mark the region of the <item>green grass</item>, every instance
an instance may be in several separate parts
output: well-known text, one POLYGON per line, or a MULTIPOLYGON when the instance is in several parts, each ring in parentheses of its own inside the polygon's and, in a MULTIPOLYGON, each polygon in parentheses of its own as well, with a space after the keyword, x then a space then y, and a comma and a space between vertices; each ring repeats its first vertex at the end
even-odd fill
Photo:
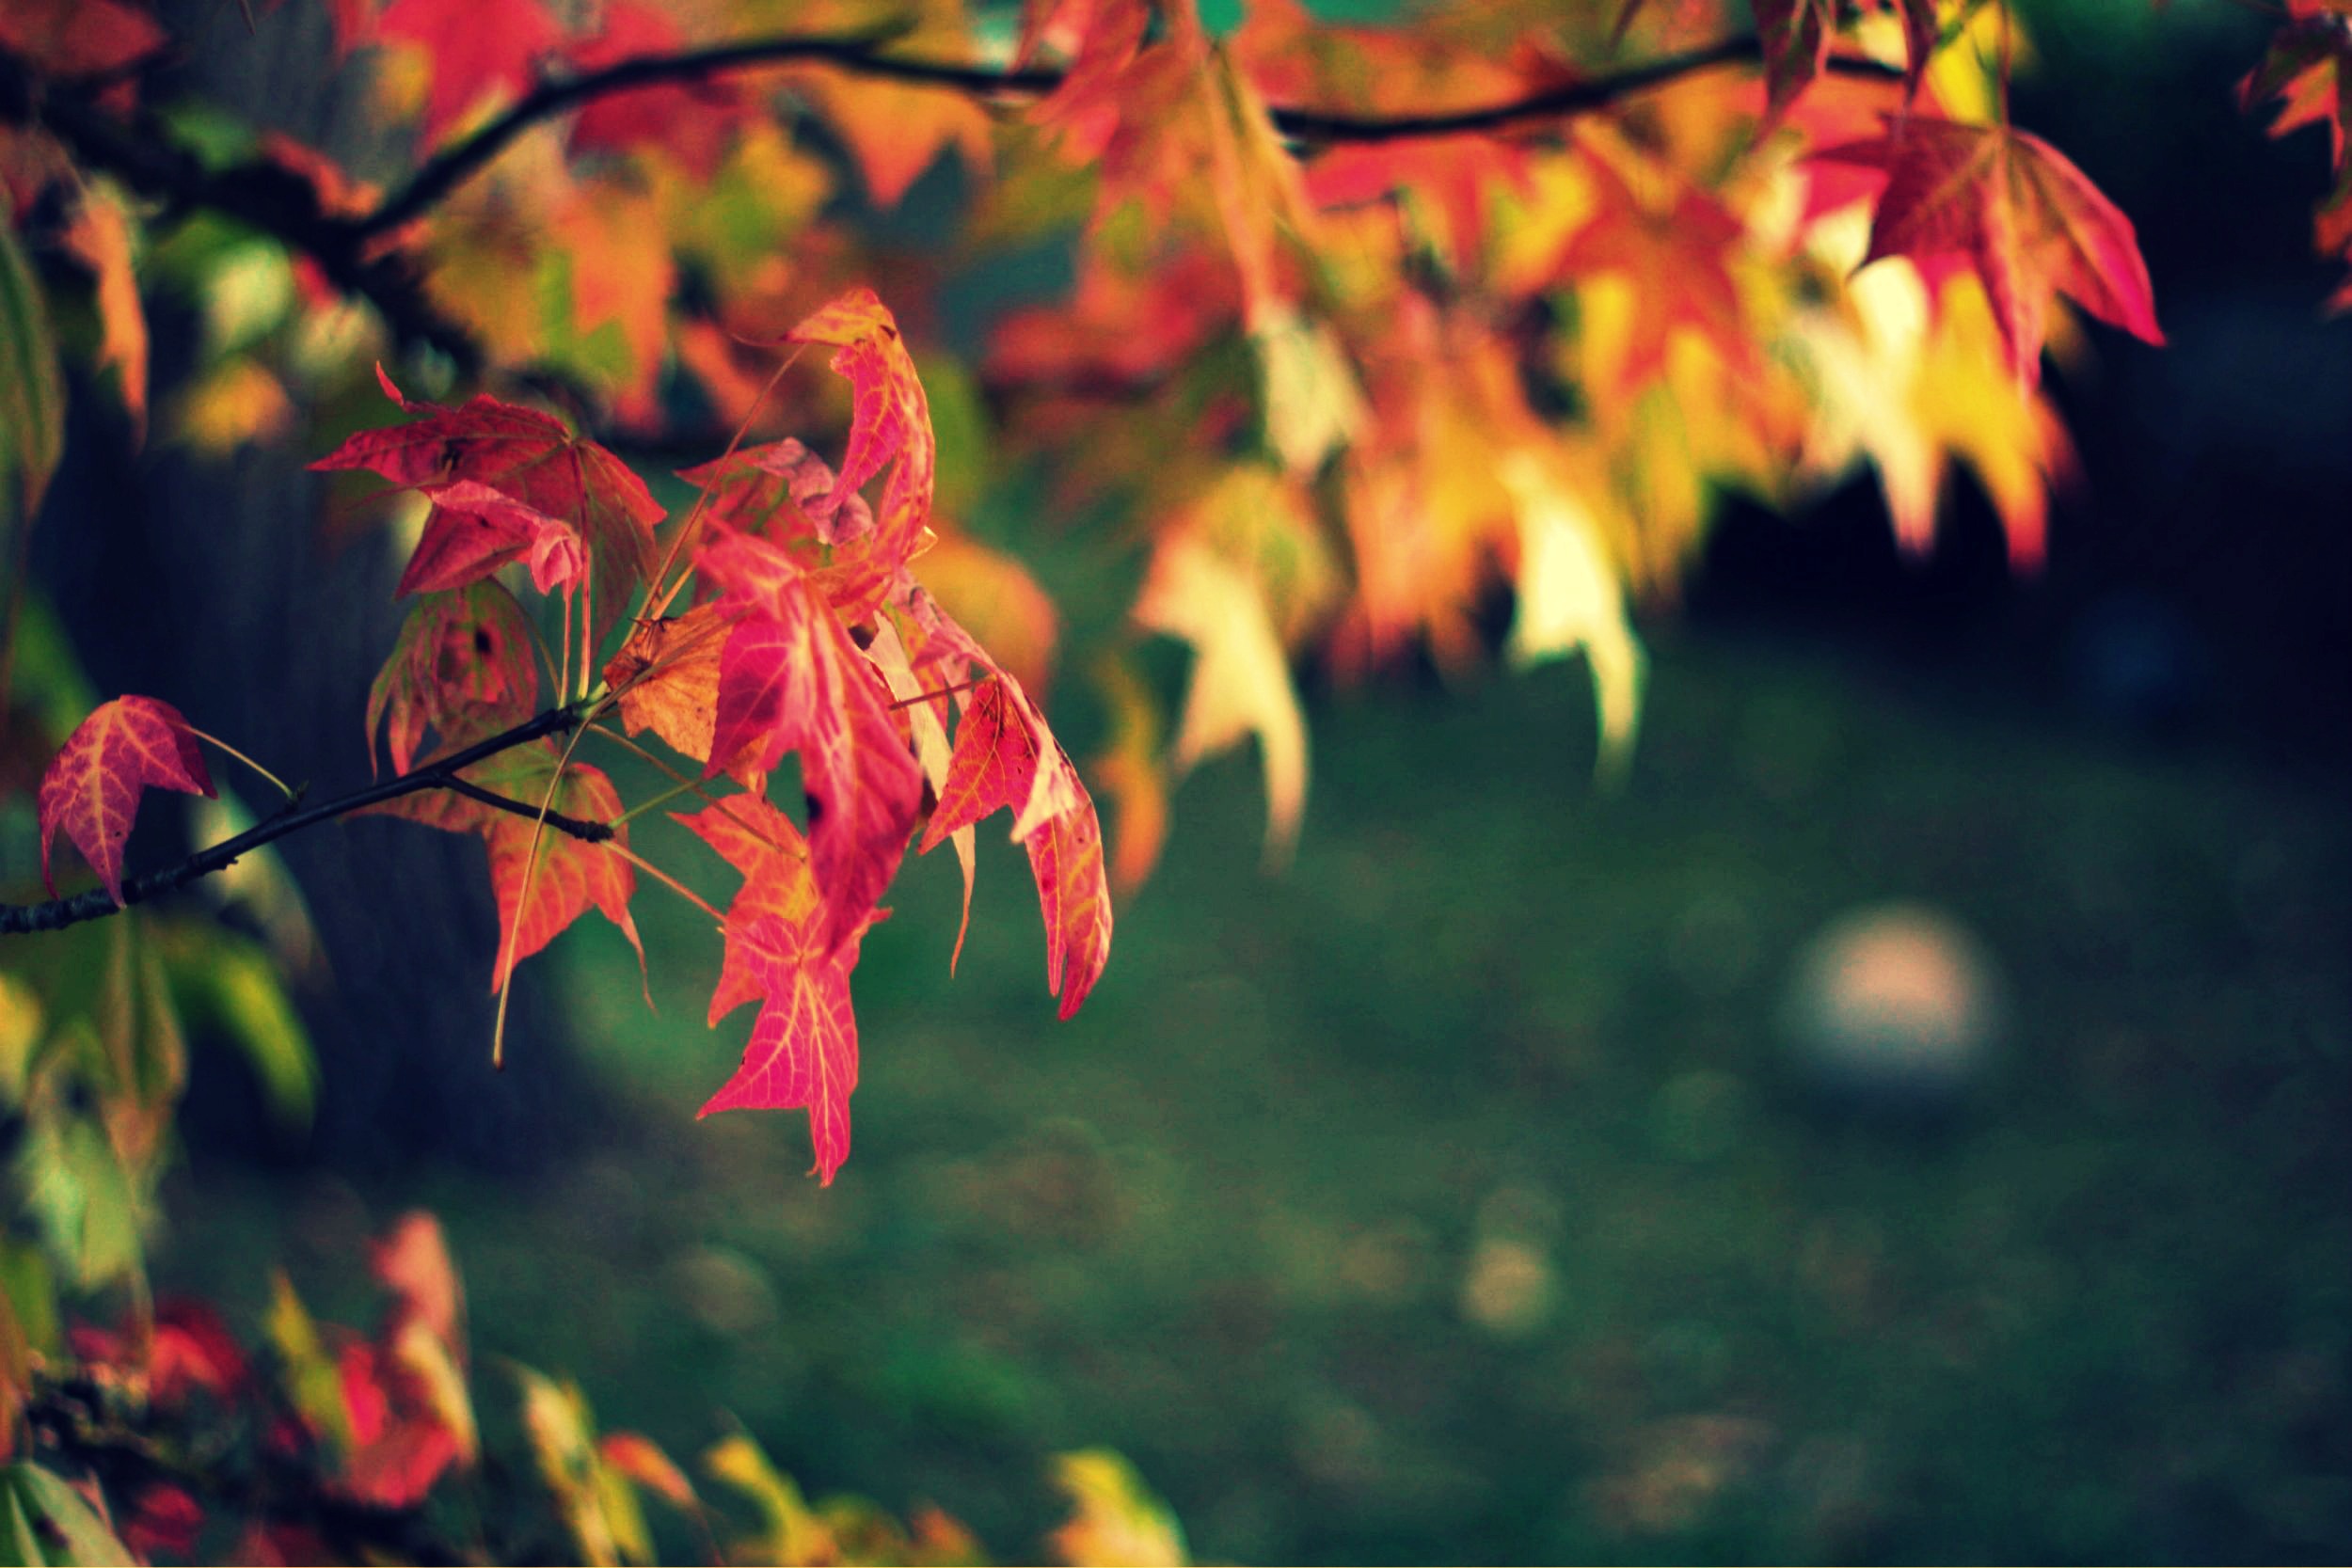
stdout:
POLYGON ((366 1311, 346 1249, 402 1203, 439 1209, 468 1275, 476 1350, 578 1374, 602 1416, 694 1453, 737 1416, 810 1488, 942 1503, 1017 1558, 1054 1516, 1042 1456, 1102 1442, 1134 1457, 1209 1559, 1297 1560, 2335 1558, 2352 1544, 2352 829, 2339 791, 2194 755, 2150 752, 1766 644, 1692 637, 1660 647, 1639 758, 1621 795, 1592 790, 1590 706, 1576 671, 1336 701, 1316 718, 1315 785, 1295 864, 1262 874, 1258 784, 1247 759, 1214 765, 1182 789, 1168 863, 1120 912, 1110 973, 1079 1021, 1055 1022, 1025 866, 992 822, 961 977, 946 974, 958 888, 947 856, 910 866, 856 977, 865 1061, 853 1156, 830 1192, 813 1184, 801 1116, 690 1117, 732 1067, 750 1016, 702 1028, 716 938, 656 888, 639 897, 660 1012, 647 1015, 623 946, 601 928, 561 952, 586 1040, 642 1117, 643 1137, 510 1194, 444 1180, 358 1196, 329 1181, 294 1194, 204 1177, 182 1196, 162 1273, 247 1301, 260 1246, 287 1257, 329 1309, 366 1311), (1797 952, 1841 910, 1889 898, 1928 899, 1977 931, 2003 972, 2012 1026, 1990 1078, 1963 1113, 1940 1122, 1824 1117, 1793 1082, 1775 1023, 1797 952))

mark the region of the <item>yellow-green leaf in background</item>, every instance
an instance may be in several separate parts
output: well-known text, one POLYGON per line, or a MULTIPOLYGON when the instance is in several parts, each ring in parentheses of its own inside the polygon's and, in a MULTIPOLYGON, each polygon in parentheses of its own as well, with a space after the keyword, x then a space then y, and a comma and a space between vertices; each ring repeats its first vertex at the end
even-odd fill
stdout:
POLYGON ((1051 1534, 1051 1545, 1061 1561, 1074 1565, 1129 1565, 1133 1568, 1175 1568, 1189 1561, 1181 1527, 1164 1501, 1154 1496, 1125 1458, 1104 1448, 1060 1454, 1055 1459, 1055 1481, 1075 1505, 1072 1517, 1051 1534))
POLYGON ((0 518, 10 509, 26 521, 37 512, 60 453, 63 436, 63 397, 55 341, 44 300, 25 257, 13 233, 8 203, 0 198, 0 518))
POLYGON ((6 1510, 0 1510, 0 1561, 26 1564, 70 1563, 97 1568, 130 1568, 137 1561, 91 1507, 69 1483, 50 1471, 26 1462, 0 1468, 0 1497, 6 1497, 6 1510))

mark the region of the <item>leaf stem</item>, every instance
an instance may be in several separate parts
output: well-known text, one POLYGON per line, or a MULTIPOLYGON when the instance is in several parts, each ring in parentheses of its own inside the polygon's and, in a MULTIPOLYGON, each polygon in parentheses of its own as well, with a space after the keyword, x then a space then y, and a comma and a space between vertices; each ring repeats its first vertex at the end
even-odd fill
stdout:
POLYGON ((193 725, 186 725, 189 733, 240 762, 278 789, 286 800, 291 800, 296 798, 297 792, 245 753, 223 740, 193 725))
POLYGON ((660 808, 690 793, 705 793, 699 781, 687 780, 661 793, 628 809, 612 819, 612 826, 617 827, 628 823, 642 815, 660 808))
POLYGON ((566 739, 537 811, 511 920, 498 957, 501 969, 491 1057, 494 1069, 503 1069, 503 1035, 511 997, 513 974, 520 957, 515 950, 519 943, 519 933, 538 863, 538 857, 555 796, 584 729, 576 727, 566 739))
POLYGON ((723 934, 725 929, 725 918, 723 913, 678 879, 625 847, 617 844, 612 847, 612 852, 622 857, 635 867, 658 880, 710 916, 723 934))

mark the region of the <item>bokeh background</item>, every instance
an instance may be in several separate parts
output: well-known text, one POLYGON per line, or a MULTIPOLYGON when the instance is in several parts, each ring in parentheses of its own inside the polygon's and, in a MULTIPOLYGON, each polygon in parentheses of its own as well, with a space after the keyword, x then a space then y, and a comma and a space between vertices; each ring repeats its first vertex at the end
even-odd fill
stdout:
POLYGON ((949 978, 958 879, 946 863, 911 869, 858 974, 864 1059, 854 1156, 830 1191, 805 1179, 798 1117, 691 1118, 749 1025, 701 1026, 717 944, 681 905, 641 899, 657 1011, 617 935, 584 926, 552 956, 559 1022, 507 1067, 579 1099, 576 1135, 509 1170, 376 1148, 358 1161, 250 1135, 231 1058, 199 1058, 198 1137, 173 1187, 155 1275, 255 1323, 277 1259, 325 1316, 368 1316, 358 1242, 410 1204, 439 1212, 469 1283, 474 1354, 575 1373, 601 1416, 691 1454, 739 1420, 810 1490, 938 1502, 1018 1558, 1057 1514, 1044 1456, 1099 1443, 1131 1455, 1211 1560, 2314 1560, 2352 1555, 2352 323, 2323 321, 2307 217, 2328 179, 2320 134, 2273 146, 2232 100, 2265 24, 2218 1, 2049 0, 2026 9, 2041 67, 2018 85, 2017 119, 2065 148, 2139 224, 2171 347, 2153 352, 2102 331, 2059 384, 2084 461, 2040 578, 2013 580, 1982 502, 1962 493, 1932 556, 1899 557, 1867 483, 1796 518, 1727 515, 1681 606, 1645 622, 1654 663, 1639 752, 1621 790, 1594 787, 1590 694, 1579 670, 1311 691, 1316 780, 1295 860, 1266 871, 1252 759, 1212 764, 1184 786, 1166 865, 1121 911, 1110 973, 1080 1020, 1053 1022, 1030 898, 1015 850, 985 832, 972 940, 949 978))

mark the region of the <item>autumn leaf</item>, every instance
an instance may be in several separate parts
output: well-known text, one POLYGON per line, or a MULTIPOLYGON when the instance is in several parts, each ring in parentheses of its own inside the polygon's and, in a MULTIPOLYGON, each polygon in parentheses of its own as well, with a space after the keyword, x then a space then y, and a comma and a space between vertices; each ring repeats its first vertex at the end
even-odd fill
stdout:
POLYGON ((538 675, 529 622, 511 594, 495 580, 477 580, 454 591, 423 594, 409 610, 390 654, 372 686, 365 719, 372 769, 379 724, 387 726, 387 742, 396 773, 410 770, 429 726, 450 745, 463 745, 528 720, 537 705, 538 675))
POLYGON ((878 547, 873 513, 865 499, 845 487, 828 464, 794 438, 741 450, 724 458, 682 471, 679 477, 705 491, 704 521, 710 533, 696 555, 698 567, 707 576, 713 569, 707 562, 730 552, 724 531, 749 535, 774 546, 791 566, 813 580, 823 598, 850 622, 866 620, 898 585, 904 565, 878 547))
POLYGON ((1181 536, 1163 543, 1134 612, 1138 625, 1182 639, 1193 646, 1195 660, 1176 745, 1175 767, 1181 771, 1254 734, 1259 740, 1267 790, 1269 852, 1279 856, 1295 841, 1308 789, 1306 729, 1282 648, 1257 581, 1200 544, 1181 536))
POLYGON ((177 709, 158 699, 126 695, 101 705, 79 724, 44 771, 37 796, 43 880, 55 897, 50 853, 56 834, 62 830, 94 869, 118 907, 122 904, 121 856, 143 790, 151 785, 214 798, 216 794, 192 730, 177 709))
POLYGON ((742 611, 722 652, 709 776, 735 765, 765 774, 790 752, 799 752, 809 811, 813 864, 830 910, 824 944, 836 948, 862 929, 897 867, 920 809, 922 773, 886 704, 881 677, 809 580, 778 550, 762 541, 739 535, 698 556, 698 562, 730 589, 727 603, 742 611))
MULTIPOLYGON (((649 146, 660 146, 688 174, 706 182, 717 172, 737 127, 746 117, 749 105, 739 85, 725 76, 652 85, 605 94, 583 105, 572 123, 571 145, 575 152, 623 151, 649 146)), ((685 45, 675 20, 661 8, 630 0, 615 0, 601 8, 601 30, 591 37, 574 40, 565 49, 572 69, 582 73, 601 71, 632 58, 673 55, 685 45)))
MULTIPOLYGON (((634 888, 634 868, 612 849, 550 829, 539 830, 530 818, 485 808, 482 829, 487 841, 491 879, 500 914, 501 946, 492 977, 492 993, 503 990, 514 964, 540 951, 593 905, 620 929, 643 960, 643 947, 627 905, 634 888), (532 867, 533 842, 538 846, 535 871, 532 867)), ((547 783, 557 760, 551 742, 513 749, 483 766, 480 781, 508 797, 590 821, 609 822, 619 818, 623 806, 609 778, 592 766, 571 763, 550 797, 547 783)), ((613 844, 626 847, 626 825, 616 827, 613 844)))
POLYGON ((487 577, 510 562, 532 556, 534 585, 542 594, 570 578, 554 563, 560 559, 576 567, 579 537, 568 525, 485 484, 466 479, 422 492, 433 504, 416 547, 395 591, 399 594, 454 590, 487 577))
MULTIPOLYGON (((1112 930, 1112 911, 1105 873, 1099 818, 1081 784, 1076 807, 1051 816, 1024 840, 1039 894, 1046 935, 1049 992, 1059 999, 1058 1017, 1065 1021, 1076 1015, 1106 967, 1112 930)), ((1057 757, 1061 768, 1069 768, 1067 755, 1057 757)))
POLYGON ((1884 138, 1825 149, 1814 155, 1821 160, 1884 170, 1887 182, 1876 211, 1866 264, 1899 255, 1929 267, 1944 262, 1964 265, 1980 278, 2016 376, 2030 386, 2038 381, 2052 294, 2064 293, 2090 313, 2153 344, 2165 341, 2154 316, 2152 286, 2131 223, 2069 160, 2039 137, 2006 127, 1966 125, 1921 115, 1891 121, 1884 138))
POLYGON ((1560 280, 1576 281, 1597 275, 1615 277, 1633 293, 1631 334, 1613 391, 1620 399, 1664 371, 1670 347, 1677 334, 1692 333, 1708 343, 1725 362, 1748 371, 1757 359, 1730 263, 1745 241, 1745 227, 1718 198, 1692 184, 1675 182, 1666 190, 1637 191, 1632 180, 1597 156, 1588 166, 1600 198, 1597 215, 1568 241, 1550 267, 1560 280))
POLYGON ((1050 1541, 1058 1560, 1071 1565, 1122 1564, 1136 1568, 1178 1568, 1190 1561, 1181 1528, 1165 1502, 1153 1495, 1127 1460, 1111 1450, 1099 1449, 1057 1455, 1054 1479, 1073 1504, 1073 1515, 1054 1531, 1050 1541))
POLYGON ((893 567, 903 563, 921 543, 930 519, 937 456, 927 398, 893 316, 870 289, 859 288, 842 295, 798 324, 787 336, 787 341, 834 346, 831 368, 851 383, 852 425, 832 499, 812 498, 806 508, 821 526, 831 512, 887 467, 882 499, 875 511, 875 553, 893 567))
POLYGON ((2315 244, 2322 252, 2342 255, 2352 250, 2352 164, 2346 161, 2346 133, 2352 126, 2352 18, 2329 0, 2292 0, 2287 22, 2277 30, 2261 62, 2239 83, 2240 106, 2250 112, 2261 103, 2275 101, 2279 106, 2270 127, 2272 136, 2282 136, 2308 124, 2327 126, 2336 182, 2315 214, 2315 244))
POLYGON ((29 61, 46 75, 67 79, 110 73, 154 53, 167 41, 163 28, 143 9, 114 0, 12 0, 0 9, 0 48, 29 61))
POLYGON ((562 28, 536 0, 396 0, 376 19, 375 36, 415 47, 428 64, 430 78, 422 132, 427 145, 436 142, 492 90, 517 95, 531 87, 539 60, 562 42, 562 28))
POLYGON ((149 341, 147 324, 134 272, 134 238, 132 218, 119 193, 108 182, 91 181, 86 185, 64 236, 66 247, 91 269, 97 279, 97 304, 101 326, 98 363, 115 369, 120 399, 132 420, 135 441, 143 436, 147 413, 149 341))
POLYGON ((1518 606, 1509 643, 1510 659, 1522 667, 1582 652, 1590 667, 1602 742, 1597 769, 1605 777, 1621 777, 1631 757, 1645 661, 1627 618, 1622 574, 1613 565, 1598 524, 1560 476, 1529 451, 1516 451, 1505 460, 1501 477, 1517 505, 1519 554, 1516 584, 1518 606))
POLYGON ((1766 71, 1769 119, 1776 119, 1822 70, 1836 25, 1839 0, 1753 0, 1766 71))
POLYGON ((482 394, 454 410, 408 401, 379 367, 377 373, 385 393, 414 418, 407 423, 357 434, 310 467, 327 470, 368 469, 402 485, 441 489, 469 480, 577 531, 589 551, 593 636, 599 643, 652 565, 653 527, 665 514, 634 472, 596 442, 579 437, 551 417, 482 394))
MULTIPOLYGON (((643 961, 643 946, 627 905, 635 886, 634 867, 613 849, 628 847, 627 826, 616 823, 611 848, 453 791, 428 790, 394 799, 370 809, 453 832, 477 832, 485 839, 501 934, 490 986, 493 995, 504 989, 514 964, 538 952, 593 906, 618 927, 643 961)), ((551 790, 561 754, 552 740, 541 740, 510 748, 473 764, 460 774, 468 783, 537 811, 542 805, 564 816, 598 823, 616 822, 623 806, 609 778, 594 766, 569 762, 551 790)))
POLYGON ((704 604, 679 616, 639 621, 602 673, 616 696, 626 732, 632 736, 650 729, 674 749, 699 763, 709 759, 715 724, 721 656, 731 625, 729 617, 715 604, 704 604))
POLYGON ((708 1014, 712 1022, 755 996, 762 1003, 741 1064, 697 1115, 743 1108, 808 1109, 819 1180, 828 1185, 850 1149, 850 1098, 857 1080, 858 1044, 848 980, 857 956, 856 935, 841 945, 830 941, 809 856, 787 817, 755 796, 730 798, 693 815, 676 817, 743 874, 745 881, 726 913, 724 966, 708 1014))

